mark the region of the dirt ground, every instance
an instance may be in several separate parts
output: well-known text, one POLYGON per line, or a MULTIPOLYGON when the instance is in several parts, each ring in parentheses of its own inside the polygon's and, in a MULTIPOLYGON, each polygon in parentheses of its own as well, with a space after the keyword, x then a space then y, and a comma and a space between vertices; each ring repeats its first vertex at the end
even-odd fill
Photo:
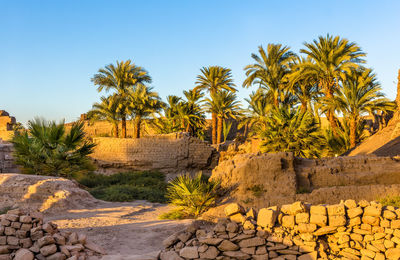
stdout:
POLYGON ((116 260, 119 259, 123 260, 137 259, 154 259, 151 256, 156 254, 162 247, 162 241, 167 237, 176 231, 183 229, 185 225, 188 225, 193 221, 189 220, 171 221, 173 220, 159 220, 158 216, 162 213, 170 210, 170 206, 162 204, 139 201, 126 203, 112 202, 104 202, 100 201, 96 207, 76 210, 68 210, 65 214, 47 215, 45 220, 55 222, 60 229, 85 233, 88 235, 88 239, 103 247, 109 254, 102 259, 116 260), (147 258, 143 255, 150 255, 147 258))

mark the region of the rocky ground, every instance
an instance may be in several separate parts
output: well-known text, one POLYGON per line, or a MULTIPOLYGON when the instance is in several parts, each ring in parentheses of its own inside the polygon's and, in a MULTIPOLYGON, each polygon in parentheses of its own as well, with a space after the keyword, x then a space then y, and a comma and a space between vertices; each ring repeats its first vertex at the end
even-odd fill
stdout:
POLYGON ((174 221, 168 220, 158 220, 160 214, 170 210, 170 206, 166 205, 141 201, 127 203, 111 202, 103 202, 99 203, 94 207, 76 210, 69 210, 62 214, 46 215, 44 220, 56 223, 61 230, 75 231, 85 233, 91 240, 105 249, 109 254, 102 259, 153 259, 150 257, 163 248, 162 241, 170 235, 175 232, 182 229, 193 221, 189 220, 174 221), (148 258, 143 256, 148 254, 148 258))

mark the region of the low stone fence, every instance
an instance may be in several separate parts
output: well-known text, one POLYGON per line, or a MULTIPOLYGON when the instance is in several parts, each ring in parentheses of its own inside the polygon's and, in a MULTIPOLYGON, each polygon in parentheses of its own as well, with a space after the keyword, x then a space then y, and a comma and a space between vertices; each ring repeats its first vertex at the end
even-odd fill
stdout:
POLYGON ((46 259, 50 260, 79 259, 86 259, 87 256, 101 255, 106 253, 102 248, 92 242, 88 241, 86 235, 73 232, 59 231, 56 225, 50 222, 43 224, 43 213, 34 213, 27 214, 18 209, 12 210, 1 216, 0 229, 0 260, 7 260, 11 259, 20 260, 46 259))
POLYGON ((225 209, 226 218, 221 218, 212 229, 208 229, 192 226, 183 231, 173 234, 164 241, 165 250, 161 252, 160 259, 256 259, 298 259, 302 260, 315 259, 400 259, 400 209, 389 206, 383 206, 375 202, 347 200, 339 204, 333 205, 308 205, 301 202, 285 205, 280 208, 276 207, 262 208, 257 212, 253 209, 245 210, 239 205, 235 203, 229 204, 225 209))

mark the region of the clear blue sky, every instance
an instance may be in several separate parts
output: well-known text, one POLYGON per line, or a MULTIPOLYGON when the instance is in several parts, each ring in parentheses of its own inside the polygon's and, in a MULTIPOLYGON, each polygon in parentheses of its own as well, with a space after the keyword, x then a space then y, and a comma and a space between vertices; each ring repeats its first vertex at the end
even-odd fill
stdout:
POLYGON ((361 1, 350 0, 332 1, 244 1, 240 0, 156 1, 130 1, 126 0, 104 1, 71 1, 36 1, 0 0, 0 109, 5 109, 24 123, 35 116, 59 120, 64 118, 68 121, 77 119, 81 113, 87 112, 100 96, 90 79, 99 68, 118 60, 131 59, 148 70, 153 79, 153 85, 163 99, 169 94, 182 95, 182 90, 194 87, 195 78, 202 66, 219 65, 232 68, 235 81, 240 90, 239 97, 244 98, 251 92, 240 88, 244 78, 243 67, 252 62, 250 54, 257 51, 257 46, 271 43, 283 43, 298 52, 304 41, 311 41, 320 35, 337 34, 359 44, 367 54, 368 66, 374 68, 386 94, 390 99, 395 97, 397 71, 400 67, 400 1, 361 1))

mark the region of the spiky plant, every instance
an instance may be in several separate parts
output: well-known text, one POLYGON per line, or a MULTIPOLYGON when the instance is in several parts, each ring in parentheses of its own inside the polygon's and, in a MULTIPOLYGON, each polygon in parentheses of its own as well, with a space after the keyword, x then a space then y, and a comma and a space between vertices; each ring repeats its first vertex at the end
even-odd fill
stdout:
POLYGON ((262 142, 260 148, 262 152, 293 152, 295 156, 310 158, 319 157, 323 146, 324 140, 320 132, 320 127, 311 113, 307 112, 301 112, 300 109, 292 109, 288 107, 280 107, 272 110, 270 116, 266 119, 265 128, 261 133, 262 142))
POLYGON ((202 213, 215 204, 218 194, 220 187, 220 181, 213 180, 209 181, 205 176, 200 173, 198 173, 194 178, 187 174, 179 176, 170 182, 167 188, 167 193, 166 197, 169 199, 170 203, 179 207, 189 216, 197 217, 202 213))
POLYGON ((75 173, 84 173, 93 170, 93 166, 88 156, 93 152, 95 145, 86 139, 83 127, 83 122, 74 123, 67 133, 63 122, 58 124, 53 121, 47 121, 43 119, 37 118, 28 122, 28 131, 24 132, 17 132, 12 140, 15 150, 14 154, 16 159, 16 163, 22 168, 23 173, 31 174, 70 177, 75 173))

